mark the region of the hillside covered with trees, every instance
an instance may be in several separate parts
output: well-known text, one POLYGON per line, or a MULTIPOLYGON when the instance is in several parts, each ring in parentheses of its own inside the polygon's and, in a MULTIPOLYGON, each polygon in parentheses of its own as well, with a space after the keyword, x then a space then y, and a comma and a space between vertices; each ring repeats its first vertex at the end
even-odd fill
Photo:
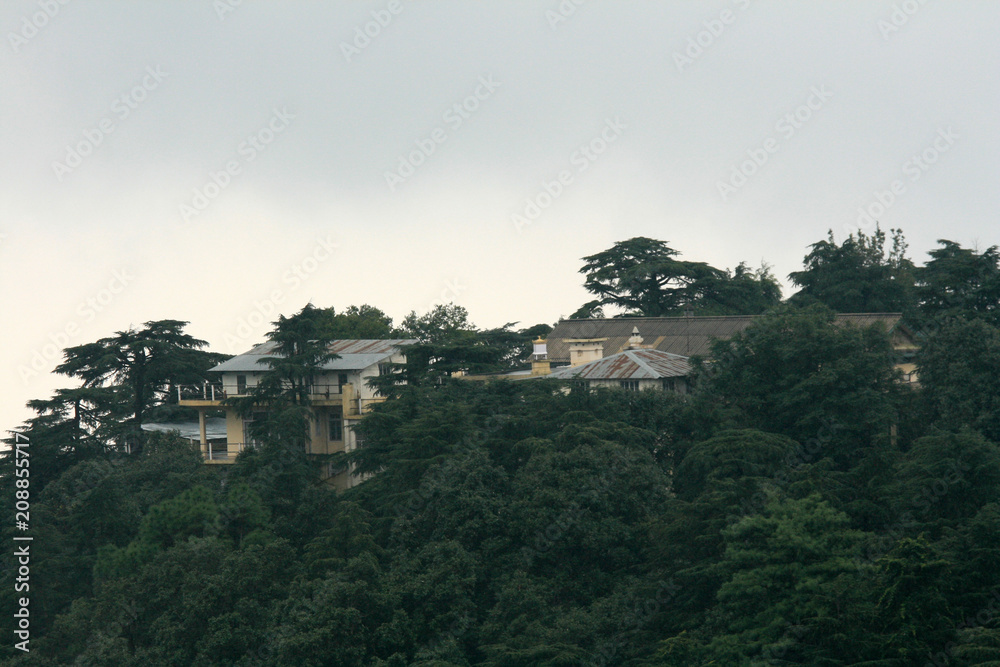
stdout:
MULTIPOLYGON (((693 393, 588 389, 547 380, 477 382, 457 375, 516 369, 548 327, 478 329, 459 306, 441 306, 397 325, 377 307, 307 308, 277 321, 269 337, 303 356, 289 359, 307 371, 323 354, 305 343, 338 338, 412 338, 407 364, 381 381, 386 396, 359 426, 365 445, 335 461, 374 476, 341 494, 322 482, 316 458, 304 453, 302 406, 271 392, 260 448, 244 451, 232 466, 204 465, 197 450, 175 436, 142 432, 139 423, 187 418, 172 387, 200 380, 218 359, 177 320, 164 320, 67 350, 58 371, 81 384, 30 404, 38 414, 21 428, 30 445, 30 485, 23 485, 14 449, 0 457, 0 487, 7 500, 28 487, 31 501, 31 652, 23 653, 5 641, 0 658, 8 665, 209 665, 495 667, 602 665, 657 667, 697 665, 1000 665, 1000 254, 995 247, 980 253, 943 240, 922 266, 911 261, 901 232, 872 233, 816 242, 791 280, 800 290, 785 301, 769 268, 724 270, 686 260, 661 240, 633 238, 584 260, 585 287, 595 296, 576 316, 761 314, 754 324, 694 362, 693 393), (901 312, 920 342, 917 387, 900 383, 888 331, 838 323, 835 312, 901 312)), ((3 609, 17 609, 16 560, 2 561, 3 609)), ((15 545, 14 502, 4 502, 3 540, 15 545)))

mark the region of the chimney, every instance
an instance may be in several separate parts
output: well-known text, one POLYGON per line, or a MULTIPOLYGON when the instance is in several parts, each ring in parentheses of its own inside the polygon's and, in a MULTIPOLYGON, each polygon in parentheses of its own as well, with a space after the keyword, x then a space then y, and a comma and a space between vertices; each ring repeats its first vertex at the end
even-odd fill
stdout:
POLYGON ((571 367, 577 366, 603 358, 603 343, 609 339, 606 338, 594 338, 590 339, 564 339, 569 346, 570 360, 571 367))
POLYGON ((628 345, 628 349, 641 349, 642 347, 643 339, 638 330, 637 326, 633 328, 632 336, 629 338, 628 345))
POLYGON ((551 373, 550 363, 547 357, 547 344, 546 340, 539 337, 533 343, 533 352, 531 358, 531 376, 547 375, 551 373))

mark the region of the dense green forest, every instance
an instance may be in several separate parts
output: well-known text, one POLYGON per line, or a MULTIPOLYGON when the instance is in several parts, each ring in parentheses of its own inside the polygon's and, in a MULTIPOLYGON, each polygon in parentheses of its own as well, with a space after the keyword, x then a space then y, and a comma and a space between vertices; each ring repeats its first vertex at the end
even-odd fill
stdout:
POLYGON ((303 406, 272 388, 262 444, 228 465, 204 466, 198 452, 179 438, 140 431, 143 421, 190 418, 174 401, 173 385, 199 379, 218 359, 177 320, 164 320, 67 350, 59 371, 80 385, 29 405, 38 413, 21 428, 30 445, 30 484, 24 484, 13 448, 0 457, 4 541, 13 551, 15 493, 27 489, 31 500, 30 593, 16 593, 17 558, 5 556, 0 587, 8 620, 30 594, 30 654, 13 648, 18 636, 8 633, 0 658, 10 665, 212 665, 494 667, 589 665, 674 666, 697 665, 1000 665, 1000 254, 942 241, 922 266, 911 261, 901 232, 876 232, 816 242, 791 280, 799 291, 785 302, 769 268, 724 270, 684 260, 664 242, 635 238, 584 259, 585 286, 595 296, 576 315, 764 314, 743 332, 714 346, 710 358, 694 359, 693 393, 588 389, 547 380, 476 382, 455 374, 516 368, 547 325, 480 330, 457 305, 407 317, 397 326, 377 307, 307 308, 277 321, 269 338, 300 352, 286 372, 308 372, 323 356, 305 343, 335 338, 407 337, 417 340, 407 363, 381 381, 386 395, 359 427, 365 445, 335 461, 374 476, 342 494, 321 481, 317 459, 305 455, 303 406), (834 312, 901 312, 919 340, 919 388, 900 382, 888 331, 834 322, 834 312))

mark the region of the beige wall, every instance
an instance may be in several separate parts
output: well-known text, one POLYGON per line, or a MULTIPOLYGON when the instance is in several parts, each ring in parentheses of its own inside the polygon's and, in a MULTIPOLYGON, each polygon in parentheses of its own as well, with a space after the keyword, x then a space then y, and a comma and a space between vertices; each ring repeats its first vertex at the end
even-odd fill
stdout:
POLYGON ((583 364, 603 358, 603 342, 594 342, 592 343, 570 343, 569 349, 570 359, 570 365, 575 367, 583 364))
POLYGON ((243 443, 243 427, 242 429, 243 420, 235 410, 231 408, 226 408, 226 419, 227 443, 243 443))
POLYGON ((222 373, 222 385, 228 396, 237 394, 237 375, 246 375, 247 387, 255 387, 264 373, 252 372, 243 373, 227 372, 222 373))
POLYGON ((900 369, 904 375, 904 381, 916 384, 918 381, 916 370, 916 363, 900 363, 896 364, 896 368, 900 369))

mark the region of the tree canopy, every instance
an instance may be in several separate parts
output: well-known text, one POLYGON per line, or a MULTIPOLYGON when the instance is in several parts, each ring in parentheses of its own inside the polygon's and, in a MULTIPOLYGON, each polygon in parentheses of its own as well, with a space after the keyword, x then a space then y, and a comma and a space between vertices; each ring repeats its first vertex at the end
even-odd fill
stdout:
POLYGON ((803 261, 803 271, 792 272, 788 278, 801 289, 789 299, 790 303, 801 305, 821 303, 836 312, 847 313, 901 312, 910 313, 914 306, 914 264, 905 257, 907 246, 901 230, 891 229, 891 248, 885 248, 887 234, 877 227, 870 236, 861 231, 850 235, 838 246, 831 230, 828 239, 814 243, 803 261))
POLYGON ((325 335, 332 339, 382 339, 394 337, 396 332, 393 327, 393 320, 381 310, 373 306, 365 304, 359 306, 350 305, 340 313, 336 313, 333 307, 328 308, 329 319, 325 326, 325 335))
POLYGON ((931 259, 923 266, 916 269, 915 274, 917 282, 916 291, 919 300, 923 323, 957 317, 979 318, 995 326, 1000 324, 1000 252, 994 245, 981 252, 965 248, 950 240, 938 240, 940 247, 929 252, 931 259))
MULTIPOLYGON (((54 370, 58 373, 80 379, 86 389, 107 388, 115 395, 114 399, 128 415, 127 428, 120 429, 122 443, 138 450, 142 445, 139 428, 150 408, 169 399, 172 387, 181 384, 195 384, 201 382, 207 369, 223 360, 227 356, 200 350, 208 344, 183 332, 187 322, 176 320, 147 321, 142 328, 116 332, 114 336, 65 349, 65 361, 54 370)), ((101 396, 91 391, 87 398, 107 405, 111 398, 107 393, 101 396)))
POLYGON ((439 304, 421 316, 413 311, 404 318, 397 333, 402 338, 413 339, 415 343, 405 345, 406 362, 389 366, 392 373, 373 379, 370 383, 385 395, 393 395, 401 384, 439 383, 442 378, 466 374, 497 373, 516 369, 525 364, 531 351, 533 337, 552 330, 548 325, 536 325, 527 329, 514 330, 515 322, 491 329, 479 329, 469 319, 468 311, 464 307, 453 304, 439 304))
POLYGON ((742 263, 732 272, 715 268, 706 263, 679 260, 680 253, 663 242, 645 237, 637 237, 614 244, 612 248, 583 258, 585 264, 580 270, 586 277, 585 288, 598 297, 580 308, 572 317, 603 316, 606 305, 618 308, 626 315, 657 317, 681 314, 690 308, 697 314, 718 315, 758 314, 778 304, 781 298, 780 286, 765 265, 755 272, 742 263))

